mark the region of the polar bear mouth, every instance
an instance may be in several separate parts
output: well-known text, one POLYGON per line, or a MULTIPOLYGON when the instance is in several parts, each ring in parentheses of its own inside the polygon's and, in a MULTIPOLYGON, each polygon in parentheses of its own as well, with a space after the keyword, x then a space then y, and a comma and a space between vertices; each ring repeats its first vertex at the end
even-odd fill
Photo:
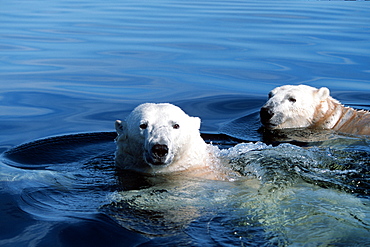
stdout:
POLYGON ((156 166, 162 166, 169 165, 172 161, 169 148, 167 145, 163 144, 154 144, 150 149, 149 151, 148 149, 145 155, 145 159, 148 164, 156 166))

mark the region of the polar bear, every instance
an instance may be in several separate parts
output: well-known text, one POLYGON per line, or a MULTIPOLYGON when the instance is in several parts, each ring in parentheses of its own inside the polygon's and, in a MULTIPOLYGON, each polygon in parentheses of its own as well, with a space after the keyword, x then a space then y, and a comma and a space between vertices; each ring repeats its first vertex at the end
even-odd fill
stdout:
POLYGON ((302 128, 325 129, 331 129, 339 132, 360 135, 370 135, 370 111, 356 110, 352 108, 343 106, 340 102, 331 97, 329 89, 325 87, 319 89, 305 85, 285 85, 274 89, 269 94, 269 98, 260 111, 260 119, 262 124, 268 129, 302 128))
POLYGON ((115 127, 118 135, 115 142, 117 146, 115 160, 116 164, 120 168, 132 170, 144 173, 154 174, 187 171, 198 176, 215 179, 221 179, 222 175, 215 173, 217 168, 213 167, 218 164, 218 160, 215 154, 215 147, 207 143, 201 138, 199 130, 201 122, 200 118, 189 116, 178 107, 168 103, 154 104, 156 103, 145 103, 136 107, 128 116, 125 121, 116 120, 115 127))

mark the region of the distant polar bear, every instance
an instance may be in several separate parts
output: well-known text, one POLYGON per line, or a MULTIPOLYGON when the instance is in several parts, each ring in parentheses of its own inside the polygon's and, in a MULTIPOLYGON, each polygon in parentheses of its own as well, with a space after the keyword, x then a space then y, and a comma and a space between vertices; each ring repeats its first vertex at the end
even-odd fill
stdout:
POLYGON ((150 103, 146 103, 138 106, 129 114, 125 121, 116 120, 115 127, 118 135, 116 139, 116 143, 117 147, 115 160, 118 167, 152 174, 185 171, 189 171, 197 176, 215 179, 222 179, 218 175, 212 172, 216 169, 213 167, 218 161, 214 151, 216 147, 206 144, 201 137, 199 132, 201 121, 199 117, 190 117, 178 107, 167 103, 158 104, 150 103))
POLYGON ((370 112, 362 110, 356 110, 352 108, 343 106, 340 102, 330 97, 330 92, 328 88, 323 87, 319 89, 304 85, 292 86, 294 85, 286 85, 273 89, 269 94, 269 99, 261 109, 260 114, 261 123, 268 129, 302 128, 331 129, 339 132, 360 135, 370 135, 370 112))

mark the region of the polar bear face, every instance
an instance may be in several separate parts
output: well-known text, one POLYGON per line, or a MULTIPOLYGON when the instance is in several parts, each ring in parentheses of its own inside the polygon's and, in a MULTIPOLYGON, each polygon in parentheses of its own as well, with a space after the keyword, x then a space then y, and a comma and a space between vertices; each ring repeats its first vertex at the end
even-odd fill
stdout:
POLYGON ((273 89, 269 94, 269 99, 261 109, 260 114, 261 123, 267 128, 272 129, 297 128, 307 127, 311 126, 314 122, 315 117, 318 113, 318 108, 324 100, 325 101, 329 96, 329 89, 323 88, 318 89, 304 85, 295 86, 291 85, 286 85, 273 89))
POLYGON ((196 117, 190 117, 178 107, 170 104, 159 104, 147 103, 138 106, 131 112, 125 121, 117 120, 115 125, 118 136, 116 140, 117 144, 116 160, 117 162, 117 155, 130 156, 131 158, 128 162, 137 167, 133 169, 142 171, 146 169, 145 165, 157 170, 161 168, 169 166, 185 156, 192 143, 193 138, 200 138, 199 132, 200 124, 200 119, 196 117))

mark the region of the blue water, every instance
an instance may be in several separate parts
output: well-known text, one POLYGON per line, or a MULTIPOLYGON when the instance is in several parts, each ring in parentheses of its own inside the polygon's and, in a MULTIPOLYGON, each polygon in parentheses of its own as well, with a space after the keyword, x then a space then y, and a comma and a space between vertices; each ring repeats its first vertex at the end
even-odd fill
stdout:
POLYGON ((182 181, 180 187, 173 184, 137 185, 128 178, 121 178, 114 172, 113 155, 114 121, 125 117, 137 105, 144 102, 169 102, 180 106, 188 114, 202 118, 201 131, 215 137, 221 133, 248 141, 265 141, 259 130, 258 111, 265 101, 270 90, 283 84, 306 84, 317 87, 325 86, 330 88, 332 96, 349 106, 370 110, 370 5, 364 1, 112 1, 2 1, 0 12, 0 151, 8 154, 1 157, 0 184, 0 246, 156 246, 160 245, 191 246, 219 245, 226 246, 246 245, 343 246, 370 244, 369 170, 370 142, 364 138, 342 137, 331 141, 310 145, 309 149, 290 146, 269 147, 265 146, 240 147, 243 155, 231 148, 225 155, 233 158, 235 167, 252 181, 257 180, 263 184, 262 189, 256 189, 247 181, 230 182, 182 181), (50 138, 43 141, 34 141, 41 138, 50 138), (19 148, 15 146, 31 142, 19 148))

